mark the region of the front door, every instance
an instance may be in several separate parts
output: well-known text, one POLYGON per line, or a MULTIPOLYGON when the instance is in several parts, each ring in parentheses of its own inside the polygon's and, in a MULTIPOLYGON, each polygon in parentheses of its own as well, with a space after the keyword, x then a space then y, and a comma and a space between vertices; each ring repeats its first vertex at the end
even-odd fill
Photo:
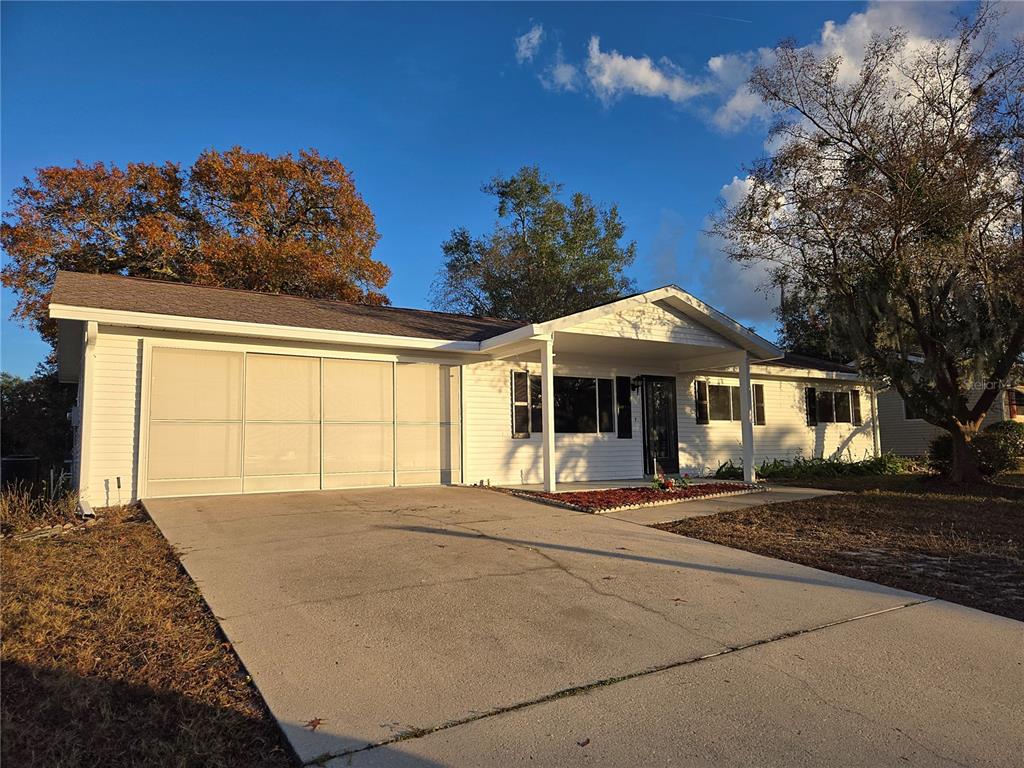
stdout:
POLYGON ((643 376, 642 396, 644 468, 645 474, 653 475, 659 472, 673 474, 679 472, 679 459, 677 429, 676 384, 674 377, 656 376, 643 376))

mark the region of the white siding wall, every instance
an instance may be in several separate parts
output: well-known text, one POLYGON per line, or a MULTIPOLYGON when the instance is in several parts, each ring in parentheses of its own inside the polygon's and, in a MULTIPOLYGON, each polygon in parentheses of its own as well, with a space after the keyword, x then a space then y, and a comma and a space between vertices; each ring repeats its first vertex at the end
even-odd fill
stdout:
MULTIPOLYGON (((923 456, 927 454, 930 442, 944 430, 921 419, 906 419, 902 398, 894 388, 878 393, 878 405, 881 434, 881 446, 883 451, 906 456, 923 456)), ((983 428, 1007 417, 1005 392, 999 394, 982 423, 983 428)))
MULTIPOLYGON (((845 382, 816 379, 783 379, 758 376, 755 367, 751 382, 764 385, 765 424, 753 427, 755 464, 772 459, 814 458, 838 456, 848 460, 860 460, 875 455, 870 390, 865 386, 845 382), (860 390, 862 425, 834 423, 807 426, 805 390, 809 385, 823 391, 860 390)), ((699 374, 677 377, 677 397, 679 414, 680 470, 698 475, 713 470, 729 459, 739 466, 742 456, 742 442, 740 422, 713 421, 705 425, 696 423, 694 380, 698 378, 713 384, 738 386, 738 376, 707 375, 699 374)))
MULTIPOLYGON (((753 375, 753 382, 764 384, 766 424, 754 427, 755 459, 758 464, 765 459, 834 456, 857 460, 875 455, 870 391, 863 385, 816 379, 770 379, 753 375), (820 424, 813 428, 806 425, 804 386, 839 390, 860 389, 863 424, 820 424)), ((464 366, 465 482, 489 481, 493 484, 537 483, 541 481, 541 440, 538 434, 526 439, 511 438, 511 369, 526 369, 539 374, 540 364, 503 360, 464 366)), ((696 424, 693 376, 645 367, 611 367, 607 363, 555 365, 555 375, 583 375, 610 378, 643 374, 676 376, 680 462, 680 472, 697 475, 712 471, 729 458, 739 465, 742 454, 739 422, 713 421, 705 426, 696 424)), ((556 476, 560 482, 637 478, 643 476, 642 449, 642 422, 640 393, 632 393, 633 439, 619 439, 613 434, 556 434, 556 476)), ((738 376, 696 375, 714 384, 738 385, 738 376)))
POLYGON ((135 465, 138 448, 138 411, 140 400, 142 341, 137 334, 101 326, 96 341, 93 360, 92 413, 87 502, 96 506, 104 506, 132 501, 136 497, 135 478, 135 465), (120 492, 117 487, 119 477, 121 485, 120 492))
POLYGON ((591 334, 619 338, 674 342, 684 344, 733 348, 732 344, 714 332, 690 319, 677 310, 655 304, 643 304, 601 318, 573 326, 568 330, 573 333, 591 334))
MULTIPOLYGON (((511 434, 511 371, 515 369, 540 374, 540 364, 501 360, 463 366, 463 416, 465 428, 465 482, 469 483, 516 484, 541 482, 542 455, 541 436, 536 433, 525 439, 512 439, 511 434)), ((639 478, 643 475, 640 402, 639 393, 632 393, 633 439, 619 439, 614 432, 597 434, 555 434, 557 481, 639 478)), ((560 365, 556 363, 555 374, 613 378, 618 375, 633 376, 640 372, 634 369, 610 367, 606 364, 560 365)))

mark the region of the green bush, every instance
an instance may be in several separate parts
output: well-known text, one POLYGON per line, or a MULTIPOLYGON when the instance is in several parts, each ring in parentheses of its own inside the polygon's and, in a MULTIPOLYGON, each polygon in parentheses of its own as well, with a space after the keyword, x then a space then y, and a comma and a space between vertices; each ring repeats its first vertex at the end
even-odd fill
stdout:
POLYGON ((1007 444, 1007 448, 1018 458, 1024 458, 1024 422, 1006 420, 994 423, 985 428, 984 432, 999 435, 1007 444))
MULTIPOLYGON (((1019 465, 1019 459, 1024 453, 1024 425, 1014 422, 1004 421, 993 424, 976 434, 969 445, 969 449, 978 465, 981 474, 987 478, 1016 469, 1019 465)), ((929 462, 933 469, 945 475, 951 472, 953 447, 952 434, 944 432, 932 440, 928 451, 929 462)))
MULTIPOLYGON (((921 469, 916 460, 887 453, 880 456, 853 461, 838 457, 822 458, 809 458, 797 457, 791 460, 783 459, 766 460, 755 468, 757 476, 762 479, 808 479, 831 478, 844 476, 891 475, 910 473, 921 469)), ((730 460, 719 466, 714 475, 716 479, 737 479, 743 476, 742 464, 737 465, 730 460)))

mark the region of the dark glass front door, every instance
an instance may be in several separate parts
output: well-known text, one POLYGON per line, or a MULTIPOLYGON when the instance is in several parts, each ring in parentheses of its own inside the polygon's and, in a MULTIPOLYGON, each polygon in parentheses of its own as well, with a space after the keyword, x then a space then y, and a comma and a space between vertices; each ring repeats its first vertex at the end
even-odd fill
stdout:
POLYGON ((643 429, 644 468, 645 474, 652 475, 659 471, 670 474, 679 473, 679 462, 677 428, 676 387, 675 377, 651 376, 643 376, 642 398, 643 402, 643 429))

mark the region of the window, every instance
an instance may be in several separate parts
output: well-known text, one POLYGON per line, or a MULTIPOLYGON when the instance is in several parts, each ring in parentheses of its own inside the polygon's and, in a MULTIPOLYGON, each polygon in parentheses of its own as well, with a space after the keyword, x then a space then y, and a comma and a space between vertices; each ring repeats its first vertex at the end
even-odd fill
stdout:
MULTIPOLYGON (((709 401, 709 419, 715 421, 727 421, 732 420, 732 399, 731 392, 734 388, 718 385, 708 385, 709 401)), ((735 388, 737 392, 738 397, 738 388, 735 388)))
MULTIPOLYGON (((585 433, 614 432, 616 428, 615 388, 611 379, 554 376, 554 389, 555 432, 563 433, 585 433)), ((512 371, 512 438, 528 438, 531 433, 543 432, 542 389, 541 376, 530 374, 526 371, 512 371)), ((630 418, 628 397, 625 409, 625 418, 628 424, 630 418)), ((628 386, 629 378, 621 377, 626 381, 628 386)), ((621 409, 618 418, 623 418, 621 409)))
MULTIPOLYGON (((697 410, 697 424, 703 424, 712 421, 741 421, 740 387, 736 386, 711 385, 699 380, 696 384, 697 410)), ((764 389, 762 384, 752 384, 753 424, 765 425, 764 389)))
POLYGON ((525 371, 512 371, 512 438, 528 438, 530 433, 529 392, 529 374, 525 371))
POLYGON ((833 392, 835 422, 840 423, 852 423, 852 414, 851 410, 850 397, 848 392, 833 392))
POLYGON ((709 419, 708 386, 706 381, 697 380, 695 383, 696 424, 709 424, 709 419))
POLYGON ((752 384, 753 394, 754 424, 759 425, 766 425, 764 397, 764 384, 752 384))
POLYGON ((621 439, 630 439, 632 435, 631 394, 631 381, 629 377, 620 376, 615 378, 615 384, 617 431, 617 437, 621 439))
POLYGON ((829 391, 819 391, 817 397, 817 421, 823 423, 835 423, 835 414, 833 392, 829 391))
POLYGON ((554 377, 554 405, 555 431, 562 433, 597 433, 597 410, 596 379, 575 377, 554 377))
POLYGON ((598 426, 600 432, 614 432, 615 430, 613 381, 609 379, 597 379, 598 397, 598 426))
POLYGON ((808 424, 813 425, 819 423, 849 423, 857 425, 862 424, 859 391, 817 391, 813 388, 808 388, 807 392, 808 410, 808 424), (812 400, 814 404, 814 412, 812 421, 812 400))
POLYGON ((541 377, 538 375, 530 375, 530 432, 539 433, 543 431, 542 403, 541 399, 542 387, 541 377))
POLYGON ((814 426, 818 424, 817 407, 817 401, 816 388, 812 387, 807 387, 805 393, 807 425, 814 426))

